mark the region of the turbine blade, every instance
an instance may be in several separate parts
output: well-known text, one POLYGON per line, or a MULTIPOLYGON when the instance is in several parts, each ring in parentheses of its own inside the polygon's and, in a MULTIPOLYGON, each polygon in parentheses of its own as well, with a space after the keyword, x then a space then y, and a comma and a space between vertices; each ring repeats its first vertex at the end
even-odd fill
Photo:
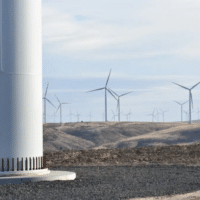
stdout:
POLYGON ((59 102, 60 103, 61 103, 57 97, 56 95, 55 95, 57 99, 59 102))
POLYGON ((200 82, 199 82, 191 88, 191 90, 199 84, 200 82))
POLYGON ((115 96, 107 89, 106 90, 117 100, 115 96))
POLYGON ((58 110, 61 104, 60 104, 57 109, 56 112, 56 114, 58 110))
POLYGON ((49 101, 46 97, 45 99, 56 108, 50 101, 50 99, 49 101))
POLYGON ((181 105, 180 103, 174 100, 175 102, 181 105))
POLYGON ((87 92, 85 93, 96 91, 101 90, 106 88, 104 87, 105 88, 101 88, 93 90, 87 92))
POLYGON ((112 109, 113 114, 114 116, 114 113, 112 109))
POLYGON ((133 91, 120 95, 120 97, 130 93, 133 91))
POLYGON ((114 91, 109 88, 108 89, 117 96, 119 97, 119 95, 117 95, 114 91))
POLYGON ((185 89, 189 90, 190 89, 183 86, 173 82, 171 82, 185 89))
POLYGON ((46 98, 48 87, 49 83, 47 83, 46 92, 45 91, 45 96, 46 98))
POLYGON ((111 69, 106 83, 105 88, 107 86, 111 72, 112 69, 111 69))
POLYGON ((187 100, 186 102, 182 104, 182 105, 188 102, 187 100))

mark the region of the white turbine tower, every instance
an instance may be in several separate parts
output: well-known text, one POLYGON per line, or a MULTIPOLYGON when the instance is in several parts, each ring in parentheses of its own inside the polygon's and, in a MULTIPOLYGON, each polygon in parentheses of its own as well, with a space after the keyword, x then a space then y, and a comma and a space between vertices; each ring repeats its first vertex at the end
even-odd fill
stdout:
POLYGON ((158 123, 159 120, 159 114, 162 114, 158 112, 158 108, 156 106, 154 109, 154 112, 156 109, 157 113, 156 115, 155 113, 155 117, 158 123))
POLYGON ((125 93, 121 95, 119 95, 109 88, 107 89, 112 93, 113 93, 118 97, 117 101, 118 115, 118 121, 120 121, 120 97, 128 94, 132 92, 133 91, 126 93, 125 93))
POLYGON ((60 125, 62 122, 62 104, 70 104, 68 103, 61 103, 57 96, 55 95, 59 103, 59 105, 56 111, 57 112, 60 107, 60 125))
POLYGON ((16 184, 28 182, 63 180, 74 180, 77 174, 70 172, 49 170, 46 166, 46 160, 43 154, 43 139, 42 82, 42 0, 1 0, 0 3, 0 43, 0 104, 0 125, 1 129, 0 138, 0 185, 9 184, 16 184))
POLYGON ((77 122, 79 122, 79 116, 83 116, 80 114, 79 115, 77 110, 77 115, 74 116, 77 116, 77 122))
POLYGON ((198 112, 196 114, 198 113, 198 121, 199 119, 199 112, 200 112, 198 107, 198 112))
POLYGON ((71 108, 70 110, 70 114, 66 116, 70 116, 70 122, 72 122, 72 115, 74 115, 74 116, 76 115, 71 113, 71 108))
MULTIPOLYGON (((186 122, 188 120, 189 121, 188 111, 182 111, 186 113, 186 122)), ((190 112, 193 113, 195 111, 190 112)))
POLYGON ((146 115, 148 116, 152 115, 152 122, 154 122, 154 118, 156 118, 154 114, 155 110, 155 107, 154 110, 152 114, 146 115))
POLYGON ((164 113, 169 111, 170 110, 166 111, 163 111, 160 109, 163 115, 163 124, 164 122, 164 113))
POLYGON ((53 116, 52 114, 50 118, 54 117, 54 124, 55 122, 55 118, 59 116, 56 116, 56 112, 55 110, 53 116))
POLYGON ((112 109, 113 117, 111 120, 111 122, 113 118, 114 120, 115 122, 115 116, 119 116, 117 115, 116 115, 113 111, 112 109))
POLYGON ((186 122, 188 119, 188 112, 183 110, 183 112, 187 113, 186 114, 186 122))
POLYGON ((122 114, 125 115, 127 118, 127 122, 128 120, 129 113, 127 114, 122 114))
POLYGON ((159 114, 163 114, 158 112, 157 111, 156 117, 157 115, 157 122, 159 122, 159 114))
POLYGON ((56 108, 49 99, 46 98, 48 87, 49 83, 47 83, 47 85, 44 97, 43 96, 44 102, 44 122, 46 125, 46 101, 47 101, 56 108))
POLYGON ((199 82, 196 84, 191 88, 190 89, 176 83, 172 82, 173 83, 185 89, 189 90, 189 122, 187 123, 191 124, 191 104, 192 102, 192 106, 193 108, 193 103, 191 90, 199 84, 200 82, 199 82))
POLYGON ((93 90, 87 92, 85 93, 96 91, 105 89, 105 122, 107 122, 107 90, 113 97, 113 95, 107 88, 107 86, 109 79, 111 71, 111 69, 107 80, 106 83, 105 87, 93 90))
POLYGON ((181 105, 181 123, 182 121, 182 105, 183 105, 188 102, 189 101, 187 101, 183 103, 182 104, 174 100, 174 101, 180 105, 181 105))
POLYGON ((94 117, 91 115, 91 111, 90 110, 90 115, 89 115, 86 117, 90 117, 90 123, 91 121, 91 117, 94 117))
POLYGON ((129 122, 130 120, 130 115, 133 116, 131 112, 131 109, 128 114, 129 116, 129 122))

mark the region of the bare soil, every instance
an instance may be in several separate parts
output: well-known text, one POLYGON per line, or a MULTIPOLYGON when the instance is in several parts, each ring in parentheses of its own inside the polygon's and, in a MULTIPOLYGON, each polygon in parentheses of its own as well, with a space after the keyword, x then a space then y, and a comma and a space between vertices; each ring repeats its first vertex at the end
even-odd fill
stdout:
POLYGON ((39 182, 14 185, 0 185, 0 199, 87 199, 100 199, 107 200, 118 199, 137 200, 145 198, 148 200, 160 199, 159 200, 195 200, 200 199, 200 146, 199 142, 200 138, 200 123, 195 123, 191 124, 185 123, 165 123, 117 122, 93 122, 89 123, 86 122, 82 123, 48 124, 44 125, 43 131, 44 153, 46 156, 46 167, 52 170, 58 170, 71 171, 76 173, 76 179, 72 181, 43 181, 39 182))
POLYGON ((48 168, 59 166, 63 167, 72 166, 101 166, 132 165, 132 166, 139 165, 148 165, 152 164, 169 165, 175 165, 173 164, 188 166, 200 166, 200 144, 192 144, 190 145, 184 145, 158 146, 154 147, 152 146, 146 147, 114 149, 100 149, 92 150, 94 149, 86 150, 64 150, 60 151, 44 152, 44 155, 46 155, 47 165, 48 168))
POLYGON ((44 155, 46 155, 48 167, 62 166, 63 167, 67 166, 104 165, 132 165, 157 163, 167 165, 173 164, 192 165, 199 165, 200 161, 200 146, 199 142, 200 138, 200 123, 195 123, 191 124, 185 123, 155 123, 133 122, 86 122, 82 123, 49 124, 44 124, 44 155))

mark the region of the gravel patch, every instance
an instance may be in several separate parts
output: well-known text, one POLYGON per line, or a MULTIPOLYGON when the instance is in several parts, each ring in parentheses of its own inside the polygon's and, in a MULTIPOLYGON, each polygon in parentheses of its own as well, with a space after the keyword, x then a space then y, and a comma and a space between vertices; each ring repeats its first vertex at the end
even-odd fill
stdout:
POLYGON ((128 166, 84 166, 60 167, 48 168, 54 170, 69 171, 76 172, 77 178, 72 181, 51 181, 31 182, 23 184, 13 185, 0 185, 0 199, 18 199, 16 200, 25 199, 52 199, 56 200, 67 199, 86 200, 101 199, 105 200, 138 198, 149 197, 153 197, 166 195, 183 194, 200 190, 200 166, 165 165, 151 164, 152 165, 128 166))

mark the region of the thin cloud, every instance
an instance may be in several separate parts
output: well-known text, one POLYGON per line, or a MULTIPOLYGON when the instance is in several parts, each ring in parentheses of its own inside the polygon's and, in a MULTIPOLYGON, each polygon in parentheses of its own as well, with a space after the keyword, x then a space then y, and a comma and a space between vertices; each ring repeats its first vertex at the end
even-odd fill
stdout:
MULTIPOLYGON (((104 1, 94 5, 91 1, 86 1, 81 10, 77 9, 76 13, 68 11, 64 11, 59 8, 53 8, 49 6, 43 5, 43 36, 44 50, 52 54, 68 55, 70 57, 75 57, 85 59, 95 59, 99 60, 106 59, 116 59, 139 58, 152 57, 162 55, 172 55, 189 58, 198 58, 199 46, 200 43, 198 37, 200 29, 197 25, 199 21, 200 14, 195 12, 196 8, 200 8, 200 3, 197 1, 170 1, 166 3, 155 0, 151 0, 150 3, 138 5, 139 4, 124 0, 123 5, 117 0, 114 5, 111 1, 104 1), (78 21, 74 18, 78 15, 84 17, 88 20, 78 21), (90 4, 91 10, 85 6, 90 4), (173 37, 177 38, 172 43, 173 37), (126 51, 121 51, 124 49, 129 49, 126 51), (103 53, 107 50, 109 53, 103 53), (138 8, 136 10, 133 5, 138 8), (156 43, 161 45, 155 45, 156 43)), ((63 2, 63 6, 68 4, 63 2)))

